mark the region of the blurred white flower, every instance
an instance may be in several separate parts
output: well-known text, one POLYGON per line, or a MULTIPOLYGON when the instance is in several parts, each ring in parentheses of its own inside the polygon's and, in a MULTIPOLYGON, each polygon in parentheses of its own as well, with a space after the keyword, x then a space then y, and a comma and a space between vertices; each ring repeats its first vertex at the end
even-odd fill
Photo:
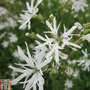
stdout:
POLYGON ((71 65, 72 64, 76 64, 76 60, 71 60, 73 61, 69 60, 68 59, 68 64, 71 65))
POLYGON ((13 28, 17 26, 17 24, 15 20, 13 18, 9 17, 7 19, 8 27, 12 27, 13 28))
POLYGON ((9 17, 5 19, 5 22, 0 22, 0 28, 1 30, 5 28, 12 27, 13 28, 17 26, 17 25, 16 21, 12 18, 9 17))
POLYGON ((34 49, 36 47, 32 44, 28 45, 30 46, 30 48, 34 49))
POLYGON ((87 54, 87 50, 86 48, 84 52, 82 49, 82 53, 85 55, 81 58, 83 59, 81 60, 76 61, 79 63, 78 66, 83 66, 83 69, 81 70, 85 70, 86 72, 86 70, 90 71, 90 59, 89 61, 88 57, 90 54, 87 54))
POLYGON ((87 0, 71 0, 73 1, 72 8, 70 8, 76 12, 79 12, 77 11, 82 10, 84 13, 85 9, 83 8, 88 7, 88 5, 86 1, 87 0))
MULTIPOLYGON (((13 56, 16 58, 20 59, 22 61, 23 60, 19 55, 17 50, 16 50, 12 53, 12 57, 13 56)), ((23 49, 23 51, 24 51, 24 50, 23 49)))
POLYGON ((7 48, 9 43, 8 41, 3 41, 2 46, 5 48, 7 48))
POLYGON ((9 40, 12 44, 13 43, 18 41, 18 39, 15 34, 11 33, 9 33, 10 37, 9 35, 9 40))
POLYGON ((26 89, 24 90, 31 90, 29 89, 33 88, 33 90, 36 90, 36 83, 38 85, 39 89, 39 90, 43 90, 43 88, 44 80, 42 76, 43 74, 41 69, 49 63, 51 62, 52 57, 51 57, 47 59, 45 57, 45 53, 46 55, 45 50, 40 51, 37 58, 32 58, 28 48, 27 43, 25 43, 26 45, 27 53, 28 57, 24 54, 20 47, 18 45, 18 52, 22 59, 23 58, 25 60, 26 64, 22 64, 20 63, 15 65, 18 65, 22 67, 22 69, 20 68, 21 69, 12 66, 8 66, 12 69, 14 70, 12 71, 23 73, 21 75, 16 78, 17 79, 12 80, 12 85, 14 85, 18 83, 19 81, 25 77, 26 77, 25 81, 24 82, 20 82, 20 83, 25 85, 22 87, 26 89))
POLYGON ((78 14, 74 14, 74 16, 72 17, 77 18, 78 16, 78 14))
POLYGON ((65 86, 70 89, 71 88, 73 87, 73 84, 71 80, 67 79, 65 82, 65 86))
POLYGON ((12 4, 13 4, 15 0, 7 0, 7 2, 11 3, 12 4))
POLYGON ((73 73, 73 77, 76 78, 79 76, 79 70, 76 69, 73 73))
POLYGON ((71 67, 67 66, 66 71, 65 71, 67 75, 72 75, 72 74, 74 71, 71 67))
POLYGON ((3 7, 0 6, 0 16, 4 15, 9 12, 7 10, 7 9, 3 7))
POLYGON ((69 0, 59 0, 60 3, 64 3, 68 1, 69 0))
POLYGON ((90 15, 89 13, 86 13, 85 16, 87 19, 90 15))
POLYGON ((18 28, 21 29, 26 26, 27 23, 28 25, 28 29, 30 29, 31 28, 30 21, 33 16, 38 12, 38 8, 36 7, 43 1, 41 0, 37 0, 37 2, 35 6, 34 5, 35 0, 31 0, 31 4, 30 6, 28 2, 26 2, 27 9, 29 10, 24 10, 24 12, 23 10, 24 14, 20 14, 21 18, 20 16, 21 20, 18 21, 21 23, 21 26, 18 28))

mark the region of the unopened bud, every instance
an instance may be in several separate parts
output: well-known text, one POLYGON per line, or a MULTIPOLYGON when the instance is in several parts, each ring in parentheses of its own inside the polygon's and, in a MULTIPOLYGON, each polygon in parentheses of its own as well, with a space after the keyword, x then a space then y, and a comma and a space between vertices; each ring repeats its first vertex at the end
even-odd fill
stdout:
POLYGON ((53 18, 55 16, 52 14, 48 17, 53 18))
POLYGON ((29 37, 31 37, 31 34, 29 33, 24 34, 29 37))

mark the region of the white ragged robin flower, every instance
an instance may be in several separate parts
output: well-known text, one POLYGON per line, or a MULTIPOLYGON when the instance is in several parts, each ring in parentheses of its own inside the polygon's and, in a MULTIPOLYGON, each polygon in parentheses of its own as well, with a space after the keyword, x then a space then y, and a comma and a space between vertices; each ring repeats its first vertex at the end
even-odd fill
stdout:
POLYGON ((8 47, 9 43, 9 41, 3 41, 2 44, 3 47, 6 48, 8 47))
POLYGON ((43 1, 41 0, 37 0, 36 5, 34 5, 35 0, 30 0, 31 2, 29 6, 29 2, 26 2, 27 10, 22 11, 24 12, 24 14, 20 14, 21 18, 20 16, 21 20, 18 21, 22 24, 21 25, 19 28, 19 29, 23 29, 26 25, 28 25, 28 29, 32 28, 31 27, 30 23, 31 17, 32 19, 34 15, 38 12, 38 8, 36 7, 43 1))
POLYGON ((73 4, 72 5, 72 10, 76 11, 74 12, 79 12, 77 11, 82 10, 84 13, 85 9, 83 8, 88 7, 88 5, 86 1, 87 0, 72 0, 73 4))
POLYGON ((46 43, 41 44, 35 48, 40 48, 46 46, 48 46, 50 51, 48 53, 46 57, 48 58, 49 57, 52 55, 54 55, 55 60, 58 65, 59 63, 59 57, 64 58, 62 59, 67 59, 68 56, 60 51, 58 51, 64 49, 59 45, 58 36, 58 31, 60 24, 59 24, 57 28, 56 23, 56 19, 54 16, 53 23, 53 24, 48 21, 46 21, 47 26, 49 27, 51 31, 44 32, 46 33, 50 33, 53 34, 53 38, 49 38, 46 34, 45 35, 46 38, 43 37, 38 34, 37 35, 38 38, 45 42, 46 43))
POLYGON ((46 46, 48 46, 49 50, 50 50, 47 55, 47 57, 52 56, 50 55, 54 55, 55 60, 58 65, 59 61, 59 57, 61 57, 63 59, 67 59, 68 55, 67 55, 63 53, 62 52, 62 51, 65 47, 66 45, 73 49, 74 50, 78 50, 75 48, 82 48, 80 46, 74 43, 70 42, 71 39, 73 35, 77 35, 76 34, 72 34, 72 33, 77 27, 78 26, 73 26, 71 29, 66 32, 66 29, 64 25, 64 31, 63 35, 61 31, 60 33, 60 37, 59 35, 59 32, 58 32, 60 24, 57 26, 56 23, 56 19, 54 16, 53 21, 53 23, 51 23, 48 21, 46 21, 47 26, 50 28, 50 31, 44 32, 44 33, 48 33, 52 34, 52 38, 50 38, 45 34, 45 38, 38 34, 37 33, 37 37, 43 41, 44 41, 44 43, 37 46, 36 48, 40 48, 46 46))
POLYGON ((83 70, 87 71, 86 70, 90 71, 90 59, 89 61, 88 57, 90 54, 87 54, 87 50, 86 48, 84 52, 82 49, 82 53, 85 55, 81 58, 83 59, 81 60, 76 61, 79 63, 78 66, 82 66, 83 67, 82 71, 83 70))
POLYGON ((77 69, 76 68, 73 74, 74 79, 75 78, 79 77, 79 70, 77 69))
POLYGON ((71 80, 67 79, 65 82, 65 86, 69 89, 73 87, 73 84, 71 80))
POLYGON ((12 33, 9 33, 9 39, 10 43, 14 43, 18 41, 18 39, 16 35, 12 33))
POLYGON ((51 57, 47 59, 45 58, 46 52, 45 54, 45 50, 42 50, 32 58, 28 48, 27 43, 25 43, 26 45, 28 58, 23 52, 22 50, 18 45, 18 52, 21 58, 23 58, 25 60, 26 64, 25 63, 23 64, 19 63, 15 65, 17 65, 21 67, 22 68, 18 68, 11 66, 8 67, 11 68, 13 71, 21 73, 21 75, 16 78, 17 79, 12 80, 12 85, 14 85, 18 83, 19 81, 25 77, 26 77, 25 81, 19 83, 24 84, 23 87, 24 88, 26 88, 23 90, 31 90, 29 89, 33 88, 33 90, 36 90, 37 85, 39 88, 39 90, 43 90, 44 80, 43 76, 42 78, 43 73, 41 69, 47 65, 47 64, 51 62, 52 57, 51 57))

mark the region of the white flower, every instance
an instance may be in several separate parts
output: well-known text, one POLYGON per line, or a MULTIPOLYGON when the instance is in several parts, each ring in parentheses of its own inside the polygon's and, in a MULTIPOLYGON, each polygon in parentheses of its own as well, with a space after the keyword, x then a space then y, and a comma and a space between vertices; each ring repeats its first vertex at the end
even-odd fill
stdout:
POLYGON ((70 61, 72 60, 68 60, 68 64, 71 65, 72 64, 76 64, 77 61, 75 60, 70 61))
POLYGON ((60 51, 59 50, 64 48, 60 47, 58 42, 56 41, 58 40, 54 40, 57 38, 57 33, 60 25, 59 24, 57 28, 56 25, 56 18, 54 18, 53 21, 53 28, 51 24, 51 22, 50 24, 47 20, 46 23, 50 29, 52 31, 44 32, 47 33, 51 33, 55 35, 53 37, 55 38, 50 38, 46 35, 45 34, 46 39, 41 36, 38 34, 37 33, 37 37, 45 42, 44 44, 41 44, 35 48, 40 48, 45 46, 48 45, 50 50, 47 55, 46 57, 48 58, 49 57, 53 54, 55 59, 56 63, 59 64, 59 57, 63 57, 61 58, 66 59, 68 56, 60 51))
POLYGON ((82 53, 85 55, 81 58, 83 59, 81 60, 76 61, 79 62, 78 66, 83 66, 84 67, 83 70, 85 70, 86 72, 86 70, 90 71, 90 59, 89 61, 88 57, 90 54, 87 54, 87 50, 86 48, 84 52, 82 49, 82 53))
POLYGON ((79 76, 79 71, 76 69, 73 74, 73 77, 76 78, 79 76))
POLYGON ((49 63, 50 63, 52 58, 51 57, 47 59, 45 58, 46 52, 45 54, 45 50, 40 51, 39 54, 38 54, 35 56, 39 55, 38 56, 37 58, 32 58, 28 48, 27 44, 26 42, 27 53, 28 57, 24 54, 20 47, 18 45, 18 52, 22 59, 23 58, 25 60, 26 64, 19 64, 21 63, 15 65, 18 65, 22 67, 22 69, 20 68, 21 69, 12 66, 8 66, 12 69, 14 69, 12 70, 16 72, 23 73, 21 75, 16 78, 17 79, 12 80, 12 85, 14 85, 18 83, 19 81, 25 77, 26 77, 25 81, 24 82, 20 82, 20 83, 25 85, 22 87, 26 89, 24 90, 31 90, 29 89, 33 88, 33 90, 36 90, 36 83, 38 85, 39 89, 39 90, 43 90, 43 88, 44 80, 42 76, 43 74, 41 69, 49 63))
POLYGON ((7 48, 9 43, 8 41, 3 41, 2 46, 5 48, 7 48))
POLYGON ((77 18, 78 16, 78 14, 74 14, 74 16, 72 17, 77 18))
POLYGON ((37 0, 37 2, 35 6, 34 5, 34 1, 36 0, 31 0, 31 4, 30 6, 28 2, 26 2, 27 9, 29 10, 24 10, 24 12, 23 10, 24 14, 20 14, 21 18, 20 16, 21 20, 18 21, 21 23, 21 26, 18 28, 21 29, 26 26, 27 23, 28 25, 28 29, 30 29, 31 28, 30 23, 31 18, 38 12, 38 8, 36 7, 43 1, 41 0, 37 0))
MULTIPOLYGON (((13 18, 9 17, 8 18, 4 20, 7 20, 4 22, 0 22, 0 29, 9 28, 7 27, 12 27, 13 28, 17 26, 17 24, 15 20, 13 18)), ((15 17, 14 16, 14 18, 15 18, 15 17)))
POLYGON ((88 35, 82 36, 83 41, 84 40, 87 40, 90 44, 90 34, 86 34, 88 35))
POLYGON ((72 88, 73 84, 71 80, 67 79, 65 83, 65 86, 68 88, 72 88))
POLYGON ((8 12, 6 8, 0 6, 0 16, 7 14, 8 12))
POLYGON ((66 72, 67 75, 73 75, 71 74, 75 71, 70 67, 69 66, 65 69, 67 69, 66 72))
POLYGON ((83 8, 88 7, 88 3, 87 5, 86 0, 71 0, 73 1, 72 10, 76 11, 77 12, 80 10, 82 10, 84 13, 85 9, 83 8))
POLYGON ((11 3, 12 4, 13 4, 15 0, 7 0, 7 2, 11 3))
POLYGON ((18 39, 15 34, 11 33, 8 34, 10 35, 9 40, 12 44, 13 43, 18 41, 18 39))
POLYGON ((17 24, 15 20, 13 18, 9 17, 7 19, 8 27, 12 27, 13 28, 17 26, 17 24))
POLYGON ((47 58, 52 55, 54 55, 55 60, 58 65, 59 63, 59 57, 61 57, 63 59, 67 59, 68 56, 60 51, 60 50, 64 49, 64 48, 66 45, 73 49, 74 50, 78 50, 75 48, 81 48, 81 47, 74 43, 70 42, 70 38, 71 39, 73 35, 78 35, 76 34, 72 34, 72 33, 77 27, 78 26, 73 26, 71 29, 66 32, 66 29, 64 25, 64 33, 62 34, 63 33, 59 33, 63 35, 60 35, 60 37, 58 36, 58 32, 60 24, 57 26, 56 23, 56 19, 54 16, 53 20, 53 23, 51 23, 48 21, 46 21, 47 26, 50 28, 50 31, 45 32, 43 33, 48 33, 52 34, 52 36, 54 37, 50 38, 45 34, 45 38, 41 36, 38 34, 36 36, 43 41, 44 41, 44 43, 37 46, 36 48, 40 48, 46 46, 48 46, 49 50, 50 50, 47 55, 47 58))
POLYGON ((87 18, 90 16, 89 13, 86 13, 85 16, 87 18))
POLYGON ((64 3, 69 1, 68 0, 59 0, 60 3, 64 3))

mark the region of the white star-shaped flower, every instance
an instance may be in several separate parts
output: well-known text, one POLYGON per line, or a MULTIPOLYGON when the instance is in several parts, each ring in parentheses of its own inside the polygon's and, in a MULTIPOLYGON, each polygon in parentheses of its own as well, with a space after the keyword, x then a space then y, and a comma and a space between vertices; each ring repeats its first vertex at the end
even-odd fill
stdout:
POLYGON ((18 41, 18 39, 15 34, 11 33, 9 33, 10 37, 9 36, 9 41, 12 43, 14 43, 18 41))
POLYGON ((78 66, 84 66, 83 70, 85 70, 86 72, 86 70, 90 71, 90 59, 89 61, 88 57, 90 54, 87 54, 87 50, 86 48, 84 52, 82 49, 82 53, 85 55, 81 58, 83 59, 81 60, 76 61, 79 62, 78 66))
POLYGON ((18 45, 18 52, 21 58, 23 58, 24 61, 25 59, 26 64, 22 64, 20 63, 15 65, 17 65, 22 68, 18 68, 11 66, 8 67, 14 70, 13 71, 21 73, 21 75, 16 78, 17 79, 12 80, 12 85, 14 85, 18 83, 19 81, 25 77, 26 77, 25 81, 24 82, 20 82, 20 83, 25 85, 22 87, 26 89, 24 90, 31 90, 29 89, 33 88, 33 90, 36 90, 36 83, 38 85, 39 89, 39 90, 43 90, 44 80, 44 78, 42 76, 43 74, 41 69, 49 63, 51 62, 52 57, 51 57, 47 59, 45 57, 46 53, 44 52, 47 50, 41 50, 38 54, 33 57, 35 58, 32 58, 28 48, 27 44, 26 42, 27 53, 28 57, 24 54, 20 47, 18 45))
POLYGON ((64 27, 64 31, 63 35, 61 31, 60 33, 60 37, 58 34, 60 32, 58 32, 60 24, 57 26, 56 23, 56 19, 54 16, 53 21, 53 23, 51 23, 48 21, 46 21, 47 26, 50 28, 50 31, 44 32, 44 33, 48 33, 52 34, 52 38, 50 38, 45 34, 45 38, 38 34, 37 33, 37 37, 43 41, 45 42, 43 44, 39 44, 36 48, 40 48, 46 46, 49 48, 49 51, 46 57, 48 57, 52 55, 53 55, 57 64, 59 63, 59 57, 61 57, 63 59, 67 59, 68 55, 67 55, 63 53, 62 52, 61 50, 65 48, 66 45, 73 49, 74 50, 78 50, 75 48, 82 48, 80 46, 74 43, 70 42, 71 39, 73 35, 77 35, 76 34, 72 34, 72 33, 77 27, 78 26, 73 26, 70 30, 66 31, 65 25, 64 27))
POLYGON ((88 3, 87 5, 86 0, 71 0, 73 1, 72 8, 71 9, 77 12, 80 10, 82 10, 84 13, 85 9, 83 8, 88 7, 88 3))
POLYGON ((20 14, 21 18, 20 16, 21 20, 18 21, 22 24, 21 25, 19 28, 20 29, 24 29, 22 28, 26 27, 26 23, 28 25, 28 29, 30 29, 31 28, 30 21, 33 16, 38 12, 38 8, 36 7, 43 1, 41 0, 37 0, 37 2, 35 6, 34 4, 35 0, 31 0, 31 4, 30 6, 28 2, 26 2, 27 9, 29 10, 24 10, 24 12, 23 10, 24 14, 20 14))
POLYGON ((57 28, 56 23, 56 19, 54 16, 53 23, 53 24, 48 21, 46 21, 47 26, 49 27, 51 31, 44 32, 46 33, 50 33, 53 34, 53 38, 49 38, 46 34, 45 35, 46 38, 44 38, 38 34, 37 35, 38 38, 45 42, 46 43, 41 44, 35 48, 45 47, 43 46, 48 46, 50 50, 47 55, 46 57, 48 58, 49 57, 53 54, 55 59, 56 63, 59 64, 59 57, 64 58, 62 59, 66 59, 68 56, 60 51, 58 51, 64 49, 60 46, 58 40, 57 42, 58 36, 58 31, 60 24, 59 24, 57 28))
POLYGON ((65 86, 70 89, 71 88, 73 87, 73 84, 71 80, 67 79, 65 83, 65 86))

